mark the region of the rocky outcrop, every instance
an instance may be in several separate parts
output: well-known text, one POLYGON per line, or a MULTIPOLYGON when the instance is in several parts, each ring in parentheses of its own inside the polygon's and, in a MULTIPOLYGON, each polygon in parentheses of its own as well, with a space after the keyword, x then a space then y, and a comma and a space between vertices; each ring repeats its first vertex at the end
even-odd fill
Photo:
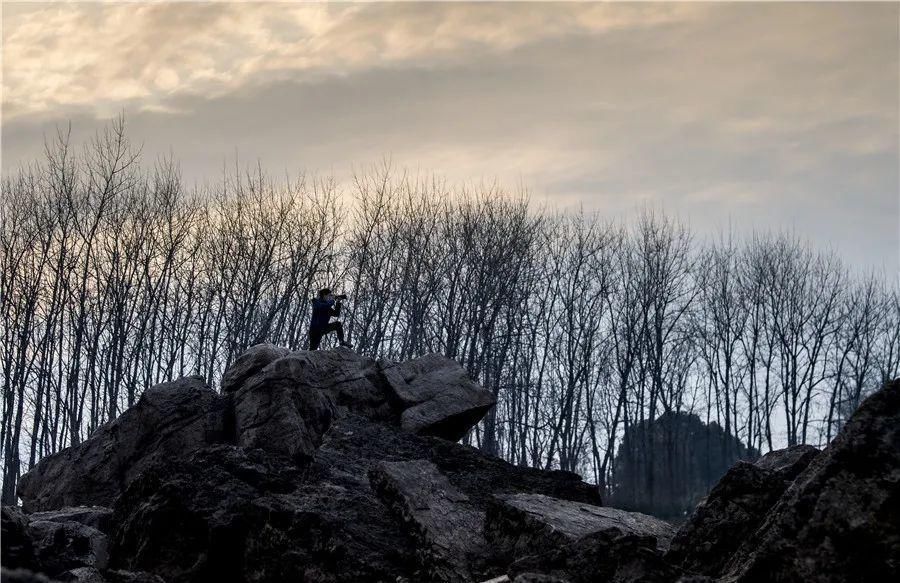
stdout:
POLYGON ((101 427, 87 440, 43 459, 30 471, 21 477, 18 486, 18 495, 27 511, 49 510, 78 505, 96 505, 109 506, 136 476, 159 460, 187 455, 222 437, 222 422, 218 395, 198 377, 186 377, 173 382, 160 384, 146 390, 136 404, 113 421, 101 427))
POLYGON ((809 447, 792 448, 733 466, 674 538, 669 524, 649 516, 603 507, 598 491, 574 474, 517 467, 454 441, 476 422, 493 400, 451 361, 433 355, 405 363, 376 362, 345 349, 295 353, 264 344, 239 357, 224 376, 221 396, 193 377, 150 388, 133 407, 84 442, 42 461, 22 479, 23 509, 4 507, 1 515, 4 580, 158 583, 303 581, 307 583, 507 581, 625 582, 854 580, 893 580, 898 574, 899 396, 896 382, 868 400, 823 454, 809 447))
POLYGON ((722 581, 730 583, 765 580, 775 582, 824 581, 892 581, 900 579, 900 380, 895 380, 864 401, 832 443, 801 472, 755 532, 747 538, 728 562, 722 581))
POLYGON ((657 548, 656 537, 625 533, 615 527, 588 534, 570 543, 549 549, 523 558, 513 563, 509 570, 518 580, 521 573, 539 573, 544 576, 555 577, 571 583, 673 583, 682 571, 666 562, 657 548))
POLYGON ((78 507, 67 507, 62 509, 31 513, 28 518, 32 521, 65 522, 74 522, 91 527, 101 532, 108 534, 111 527, 112 511, 110 508, 99 506, 80 506, 78 507))
POLYGON ((273 362, 247 380, 243 386, 232 395, 235 435, 237 445, 247 448, 258 448, 299 460, 310 460, 321 443, 323 435, 330 425, 334 414, 334 407, 328 396, 318 387, 310 386, 304 365, 306 361, 293 357, 284 357, 273 362))
POLYGON ((401 425, 404 430, 426 435, 432 435, 458 441, 497 401, 490 393, 470 380, 464 370, 455 362, 439 354, 431 354, 402 363, 382 362, 380 366, 394 396, 405 407, 401 416, 401 425))
POLYGON ((667 559, 671 562, 696 573, 714 576, 719 574, 730 556, 760 525, 769 511, 788 488, 792 480, 804 470, 820 452, 815 448, 805 444, 771 452, 753 463, 738 461, 722 478, 699 505, 678 532, 673 541, 667 559))
POLYGON ((649 545, 653 550, 665 551, 675 531, 670 524, 648 515, 554 498, 539 494, 515 494, 506 496, 498 496, 488 513, 486 523, 486 532, 488 539, 497 550, 512 560, 554 549, 566 547, 589 535, 608 530, 615 530, 621 534, 632 535, 654 541, 649 545))
POLYGON ((85 583, 162 583, 161 579, 147 573, 108 570, 109 554, 109 537, 99 529, 111 526, 111 510, 99 507, 74 507, 61 510, 35 513, 28 515, 13 507, 2 507, 2 537, 3 581, 77 581, 85 583))
POLYGON ((253 346, 240 355, 226 370, 223 375, 220 384, 223 393, 230 393, 242 387, 245 381, 271 363, 289 354, 291 350, 266 343, 253 346))
POLYGON ((375 491, 409 529, 415 540, 422 569, 431 581, 463 582, 481 579, 488 547, 484 537, 484 512, 473 505, 468 496, 453 486, 434 464, 426 460, 415 460, 406 462, 383 462, 369 473, 375 491))

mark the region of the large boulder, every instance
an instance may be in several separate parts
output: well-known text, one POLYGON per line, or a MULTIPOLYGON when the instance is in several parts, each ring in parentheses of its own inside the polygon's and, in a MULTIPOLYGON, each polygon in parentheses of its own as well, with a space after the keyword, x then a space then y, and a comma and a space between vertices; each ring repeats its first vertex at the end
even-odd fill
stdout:
POLYGON ((438 583, 462 583, 483 579, 482 567, 488 555, 488 546, 484 537, 484 512, 474 505, 468 496, 453 486, 434 464, 425 459, 399 462, 383 462, 369 472, 372 486, 386 504, 410 530, 417 544, 419 560, 429 580, 438 583))
POLYGON ((696 573, 713 576, 718 575, 731 555, 760 525, 769 511, 788 488, 792 480, 806 468, 819 453, 816 448, 808 445, 800 445, 768 453, 753 463, 739 461, 724 475, 681 527, 673 540, 667 558, 671 562, 696 573))
POLYGON ((223 374, 220 384, 223 393, 229 393, 241 388, 246 380, 273 362, 289 354, 289 349, 271 344, 265 343, 255 345, 245 351, 232 363, 228 366, 223 374))
POLYGON ((381 362, 381 368, 392 394, 404 408, 401 418, 401 425, 404 430, 420 434, 436 436, 455 441, 461 438, 473 425, 477 423, 496 402, 491 393, 473 382, 458 363, 439 354, 431 354, 401 363, 381 362))
POLYGON ((136 404, 121 414, 117 419, 98 428, 90 438, 79 444, 42 459, 35 467, 20 478, 17 492, 26 511, 49 510, 78 505, 95 505, 110 506, 133 479, 157 460, 189 454, 222 437, 223 428, 222 411, 217 394, 200 377, 184 377, 172 382, 159 384, 146 390, 136 404))
MULTIPOLYGON (((272 581, 343 581, 383 579, 396 564, 380 565, 368 560, 368 554, 336 536, 328 521, 329 516, 317 508, 319 500, 299 490, 304 481, 303 470, 286 457, 227 445, 218 445, 195 453, 192 458, 159 465, 142 475, 119 499, 114 514, 117 529, 114 544, 114 566, 124 569, 150 571, 171 583, 211 581, 234 582, 272 581), (329 579, 327 573, 342 574, 329 579)), ((340 491, 326 483, 318 483, 321 498, 338 498, 340 491)), ((352 504, 346 517, 355 509, 365 514, 363 506, 352 504)), ((386 540, 383 544, 401 546, 396 540, 386 540)), ((372 532, 372 539, 387 531, 372 532)))
POLYGON ((667 548, 675 530, 669 523, 648 515, 555 498, 536 493, 521 493, 512 495, 498 496, 495 503, 490 506, 486 520, 486 536, 495 548, 509 559, 513 560, 552 549, 566 547, 591 534, 613 529, 622 534, 633 535, 653 540, 653 548, 662 551, 667 548))
POLYGON ((832 443, 801 472, 755 532, 744 541, 728 562, 721 581, 729 583, 757 581, 785 582, 900 581, 900 379, 893 381, 864 401, 832 443))
MULTIPOLYGON (((524 573, 537 574, 573 583, 672 583, 677 580, 682 571, 666 562, 657 547, 657 537, 624 532, 617 528, 609 528, 589 534, 570 543, 546 549, 518 560, 510 566, 509 572, 518 582, 524 573)), ((536 578, 527 580, 543 581, 548 579, 536 578)))
POLYGON ((29 523, 28 532, 34 548, 36 564, 42 572, 52 576, 58 575, 67 570, 80 567, 93 567, 101 570, 109 564, 109 542, 107 536, 95 528, 73 521, 59 522, 36 520, 29 523))
POLYGON ((258 448, 299 460, 308 460, 312 458, 332 420, 334 413, 332 402, 322 389, 309 381, 313 378, 307 372, 308 359, 288 356, 274 361, 250 378, 233 395, 233 412, 235 440, 237 445, 248 448, 258 448))
POLYGON ((65 522, 76 522, 91 527, 104 533, 108 534, 111 526, 112 512, 111 508, 100 506, 79 506, 75 507, 68 507, 57 510, 35 512, 29 515, 29 520, 34 521, 65 522))
POLYGON ((0 547, 2 547, 2 566, 13 569, 31 569, 36 565, 34 546, 28 532, 28 517, 17 507, 4 505, 0 511, 0 547))
POLYGON ((15 507, 3 506, 2 511, 2 558, 4 567, 34 571, 57 578, 67 570, 88 567, 102 569, 107 566, 109 557, 109 544, 107 535, 87 523, 101 519, 102 510, 85 509, 81 511, 69 508, 68 512, 25 514, 15 507), (75 517, 81 520, 67 520, 75 517))

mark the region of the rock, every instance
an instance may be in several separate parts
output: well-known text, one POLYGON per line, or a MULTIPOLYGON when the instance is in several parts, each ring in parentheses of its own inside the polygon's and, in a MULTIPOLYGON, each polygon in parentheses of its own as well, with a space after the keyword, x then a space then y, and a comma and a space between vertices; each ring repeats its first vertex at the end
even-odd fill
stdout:
POLYGON ((34 521, 65 522, 76 522, 96 529, 108 535, 111 525, 112 509, 101 506, 78 506, 76 507, 68 507, 58 510, 35 512, 29 515, 29 520, 34 521))
POLYGON ((67 570, 79 567, 94 567, 101 570, 107 566, 109 558, 109 545, 107 536, 95 528, 74 521, 62 522, 35 520, 28 523, 28 535, 32 542, 35 556, 35 565, 44 573, 55 576, 67 570))
POLYGON ((563 578, 544 574, 527 572, 529 573, 521 573, 517 575, 513 581, 513 583, 568 583, 568 580, 563 578))
POLYGON ((820 452, 814 446, 800 445, 768 453, 753 463, 737 462, 721 479, 677 532, 666 559, 697 574, 717 576, 731 555, 756 529, 796 476, 806 468, 820 452))
POLYGON ((189 454, 220 438, 221 414, 217 394, 198 377, 185 377, 172 382, 157 385, 145 391, 137 403, 111 422, 102 426, 86 441, 42 459, 35 467, 20 478, 17 492, 27 512, 57 509, 67 506, 84 505, 111 506, 113 502, 134 478, 158 459, 189 454))
POLYGON ((290 353, 289 349, 265 343, 253 346, 240 355, 232 364, 228 366, 222 377, 220 385, 223 393, 229 393, 240 389, 246 380, 276 360, 290 353))
POLYGON ((28 519, 18 507, 10 506, 3 506, 0 512, 0 546, 2 546, 2 564, 7 567, 13 569, 23 568, 28 569, 34 568, 35 562, 34 548, 31 539, 28 534, 28 519))
POLYGON ((756 466, 775 473, 777 477, 788 482, 792 481, 822 452, 814 446, 802 444, 770 452, 753 462, 756 466))
POLYGON ((489 508, 486 519, 486 535, 489 541, 511 560, 557 548, 565 547, 590 534, 612 529, 625 534, 647 537, 654 540, 653 548, 666 549, 675 530, 670 524, 650 516, 616 509, 557 499, 538 494, 517 494, 498 497, 496 503, 489 508))
POLYGON ((10 569, 3 565, 0 569, 0 579, 5 583, 55 583, 55 581, 48 578, 42 574, 33 572, 29 570, 20 568, 10 569))
POLYGON ((381 368, 388 385, 395 398, 405 406, 401 419, 401 426, 405 430, 420 434, 440 437, 456 442, 477 423, 496 402, 491 393, 473 382, 458 363, 439 354, 430 354, 406 362, 397 364, 386 362, 381 362, 381 368))
POLYGON ((436 582, 466 582, 480 579, 479 573, 487 555, 487 544, 483 536, 485 512, 475 508, 468 497, 452 485, 433 463, 426 460, 415 460, 403 462, 383 462, 369 473, 372 486, 384 502, 410 529, 419 549, 418 555, 429 580, 436 582))
POLYGON ((171 583, 214 581, 232 582, 277 581, 393 581, 398 575, 412 575, 411 541, 402 534, 371 492, 356 492, 342 483, 334 483, 305 474, 287 458, 261 450, 247 450, 232 446, 221 445, 198 451, 190 460, 175 460, 148 471, 125 492, 116 505, 114 515, 118 527, 114 545, 115 567, 153 572, 171 583))
POLYGON ((333 418, 334 410, 330 400, 320 388, 307 381, 306 368, 307 360, 292 356, 288 356, 275 361, 251 378, 233 396, 234 423, 236 442, 241 447, 262 449, 300 461, 308 460, 312 458, 333 418))
POLYGON ((713 488, 678 531, 672 542, 667 558, 672 563, 694 572, 713 576, 718 575, 730 556, 746 538, 756 529, 787 487, 785 483, 772 472, 747 462, 737 462, 713 488))
POLYGON ((100 570, 93 567, 81 567, 69 570, 57 576, 58 580, 66 582, 89 583, 107 583, 107 579, 103 575, 100 570))
POLYGON ((889 383, 863 402, 836 438, 794 481, 756 531, 746 539, 729 561, 720 580, 724 583, 759 581, 784 582, 893 581, 900 580, 900 378, 889 383))
POLYGON ((666 562, 657 548, 657 539, 653 536, 643 536, 623 532, 617 528, 608 528, 582 537, 573 542, 545 550, 518 560, 509 568, 512 575, 524 572, 539 572, 551 576, 563 578, 574 583, 673 583, 682 572, 666 562))
POLYGON ((81 568, 72 569, 63 573, 56 578, 60 581, 66 582, 89 583, 165 583, 165 581, 159 577, 145 572, 136 572, 112 570, 102 571, 92 567, 79 567, 81 568))

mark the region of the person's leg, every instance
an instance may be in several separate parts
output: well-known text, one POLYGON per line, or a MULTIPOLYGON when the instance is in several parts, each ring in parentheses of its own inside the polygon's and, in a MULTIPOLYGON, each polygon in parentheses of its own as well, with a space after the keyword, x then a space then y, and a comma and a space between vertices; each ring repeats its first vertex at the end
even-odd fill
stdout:
POLYGON ((323 333, 323 332, 319 330, 315 330, 311 329, 309 335, 309 350, 317 350, 319 347, 323 333))
POLYGON ((339 341, 342 345, 344 342, 344 333, 341 321, 336 321, 329 324, 329 329, 335 331, 339 341))
POLYGON ((339 320, 328 324, 326 331, 331 333, 331 331, 335 332, 338 338, 339 342, 342 346, 350 347, 349 343, 345 341, 344 332, 342 324, 339 320))

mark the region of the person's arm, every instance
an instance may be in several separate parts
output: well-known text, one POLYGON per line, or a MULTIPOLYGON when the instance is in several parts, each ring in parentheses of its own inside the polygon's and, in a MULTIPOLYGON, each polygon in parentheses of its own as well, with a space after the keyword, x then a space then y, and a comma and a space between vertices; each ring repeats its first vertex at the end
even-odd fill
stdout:
POLYGON ((339 302, 333 302, 334 306, 330 308, 330 312, 332 316, 336 317, 340 317, 341 303, 339 302))

